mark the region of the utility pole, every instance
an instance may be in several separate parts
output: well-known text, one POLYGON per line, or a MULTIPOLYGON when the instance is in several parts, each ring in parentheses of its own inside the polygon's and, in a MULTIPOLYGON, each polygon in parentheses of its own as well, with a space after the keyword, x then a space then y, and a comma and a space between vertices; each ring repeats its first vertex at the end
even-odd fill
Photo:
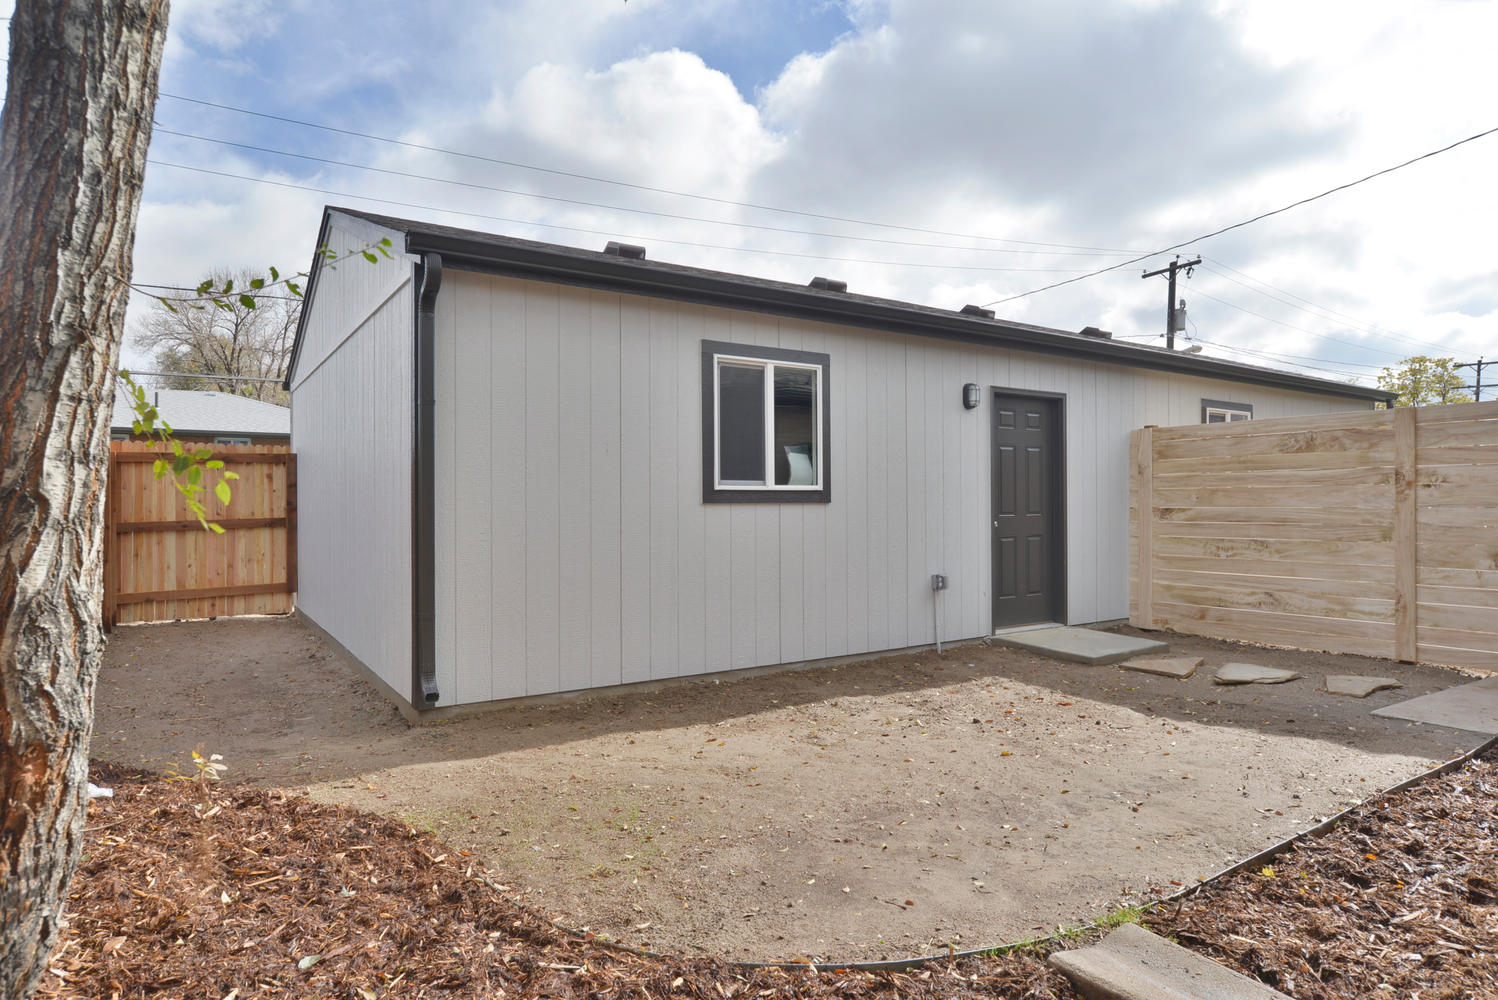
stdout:
POLYGON ((1201 258, 1182 263, 1178 255, 1166 268, 1144 273, 1140 277, 1145 278, 1162 275, 1168 275, 1168 287, 1166 317, 1166 350, 1174 350, 1174 314, 1176 307, 1176 278, 1178 271, 1185 270, 1189 278, 1193 268, 1203 262, 1201 258))
POLYGON ((1481 402, 1481 395, 1483 387, 1482 374, 1484 367, 1498 365, 1498 361, 1492 362, 1486 362, 1481 355, 1476 362, 1454 364, 1454 368, 1471 368, 1475 370, 1474 402, 1481 402))

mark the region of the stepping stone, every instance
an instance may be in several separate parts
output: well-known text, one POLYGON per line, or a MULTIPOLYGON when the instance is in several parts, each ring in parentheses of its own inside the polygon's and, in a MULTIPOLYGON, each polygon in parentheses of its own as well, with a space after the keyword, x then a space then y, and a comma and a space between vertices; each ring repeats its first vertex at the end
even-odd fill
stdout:
POLYGON ((1279 684, 1294 680, 1300 676, 1297 672, 1248 663, 1227 663, 1214 674, 1214 683, 1221 685, 1260 684, 1279 684))
POLYGON ((1001 644, 1068 661, 1092 665, 1111 664, 1144 654, 1167 652, 1169 647, 1167 643, 1077 627, 1054 627, 996 636, 995 640, 1001 644))
POLYGON ((1402 683, 1392 678, 1376 676, 1342 675, 1328 675, 1325 680, 1324 690, 1329 693, 1359 698, 1364 698, 1376 691, 1403 687, 1402 683))
POLYGON ((1291 1000, 1286 995, 1156 935, 1135 924, 1123 924, 1095 946, 1051 954, 1047 963, 1068 977, 1086 1000, 1291 1000))
POLYGON ((1182 679, 1190 678, 1203 663, 1203 657, 1181 656, 1153 656, 1149 657, 1137 657, 1123 662, 1118 666, 1122 669, 1182 679))
POLYGON ((1422 696, 1372 711, 1373 715, 1438 725, 1461 730, 1489 735, 1498 735, 1498 675, 1422 696))

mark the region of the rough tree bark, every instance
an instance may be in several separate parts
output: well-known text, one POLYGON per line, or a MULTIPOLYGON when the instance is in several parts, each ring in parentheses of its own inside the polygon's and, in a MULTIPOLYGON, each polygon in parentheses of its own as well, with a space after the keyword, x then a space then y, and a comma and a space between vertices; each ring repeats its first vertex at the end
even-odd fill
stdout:
POLYGON ((135 228, 168 12, 168 0, 20 0, 11 18, 8 86, 0 127, 0 733, 0 997, 28 997, 45 971, 68 886, 79 857, 85 815, 86 772, 94 689, 101 652, 101 532, 109 425, 135 228))

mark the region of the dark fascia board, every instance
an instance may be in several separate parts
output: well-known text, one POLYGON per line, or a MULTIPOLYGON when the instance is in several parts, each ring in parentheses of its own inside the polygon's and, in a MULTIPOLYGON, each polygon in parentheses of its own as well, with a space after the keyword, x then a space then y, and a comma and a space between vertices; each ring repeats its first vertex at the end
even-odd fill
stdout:
MULTIPOLYGON (((304 329, 311 311, 312 301, 316 282, 321 269, 322 257, 321 253, 315 253, 314 257, 303 292, 297 327, 294 335, 291 355, 288 361, 285 378, 282 383, 283 390, 289 392, 299 359, 303 339, 304 329)), ((326 246, 333 209, 325 207, 320 227, 316 247, 320 248, 326 246)))
POLYGON ((1378 402, 1389 402, 1397 395, 1387 391, 1089 336, 1068 331, 988 319, 911 304, 647 260, 628 260, 607 254, 487 234, 344 209, 328 209, 406 233, 407 253, 438 252, 446 267, 581 286, 935 338, 1093 360, 1122 365, 1378 402))

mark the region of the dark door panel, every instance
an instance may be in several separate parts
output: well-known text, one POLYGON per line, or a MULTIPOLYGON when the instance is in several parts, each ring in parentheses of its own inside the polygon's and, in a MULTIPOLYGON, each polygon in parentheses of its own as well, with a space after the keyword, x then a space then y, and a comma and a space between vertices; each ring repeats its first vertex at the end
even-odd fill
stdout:
POLYGON ((995 629, 1063 619, 1064 568, 1061 560, 1064 526, 1061 515, 1061 400, 996 392, 993 401, 993 458, 992 505, 993 617, 995 629))

